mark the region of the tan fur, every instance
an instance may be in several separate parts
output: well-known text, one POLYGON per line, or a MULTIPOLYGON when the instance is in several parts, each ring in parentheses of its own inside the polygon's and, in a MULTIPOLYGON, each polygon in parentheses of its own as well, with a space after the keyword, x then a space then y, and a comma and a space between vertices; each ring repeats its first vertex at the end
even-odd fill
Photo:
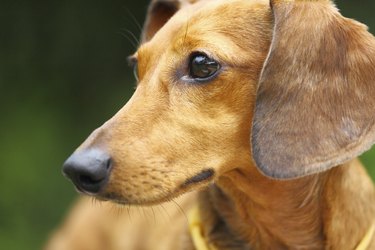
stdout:
MULTIPOLYGON (((143 37, 144 42, 135 55, 138 61, 139 84, 132 98, 116 115, 97 130, 77 149, 98 148, 104 150, 112 156, 114 164, 108 185, 96 198, 122 203, 125 211, 116 216, 107 202, 93 207, 87 199, 80 202, 68 219, 65 225, 52 239, 47 249, 145 249, 160 250, 193 249, 185 216, 174 203, 165 208, 171 217, 163 223, 144 222, 138 217, 133 220, 126 212, 127 205, 156 205, 193 190, 201 190, 197 198, 194 193, 176 201, 186 213, 196 203, 200 207, 206 239, 222 250, 247 249, 354 249, 375 220, 375 194, 374 185, 357 159, 350 160, 373 144, 374 104, 375 88, 373 63, 375 59, 375 40, 361 25, 340 15, 330 1, 272 1, 272 11, 267 0, 252 0, 180 2, 170 0, 167 5, 155 0, 149 9, 143 37), (180 79, 186 72, 188 59, 192 51, 203 51, 222 63, 222 72, 209 83, 197 84, 184 82, 180 79), (206 169, 214 170, 214 177, 198 183, 188 183, 190 179, 206 169), (257 168, 271 177, 295 179, 281 181, 264 176, 257 168), (321 88, 333 83, 332 89, 321 88), (313 103, 309 96, 319 97, 313 103), (310 93, 310 89, 316 89, 315 96, 310 93)), ((374 238, 369 249, 375 249, 374 238)), ((160 220, 161 212, 154 215, 160 220)))

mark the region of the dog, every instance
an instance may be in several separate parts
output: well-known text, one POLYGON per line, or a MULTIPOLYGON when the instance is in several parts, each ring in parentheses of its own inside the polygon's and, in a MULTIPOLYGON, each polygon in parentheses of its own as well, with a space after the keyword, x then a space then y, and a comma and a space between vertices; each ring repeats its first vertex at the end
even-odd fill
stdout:
MULTIPOLYGON (((135 93, 129 101, 116 115, 95 131, 87 139, 64 164, 63 171, 80 192, 101 200, 113 201, 123 207, 154 206, 174 199, 177 205, 165 205, 165 212, 171 217, 155 224, 141 222, 142 213, 133 217, 124 212, 116 216, 107 201, 93 207, 89 199, 83 198, 73 210, 67 221, 51 240, 48 249, 118 249, 187 250, 216 249, 220 250, 251 249, 325 249, 355 250, 375 249, 375 195, 373 183, 356 157, 371 147, 375 141, 375 40, 365 25, 342 16, 331 0, 200 0, 153 0, 148 10, 140 47, 130 59, 139 79, 135 93)), ((163 216, 163 210, 156 210, 154 219, 163 216)))

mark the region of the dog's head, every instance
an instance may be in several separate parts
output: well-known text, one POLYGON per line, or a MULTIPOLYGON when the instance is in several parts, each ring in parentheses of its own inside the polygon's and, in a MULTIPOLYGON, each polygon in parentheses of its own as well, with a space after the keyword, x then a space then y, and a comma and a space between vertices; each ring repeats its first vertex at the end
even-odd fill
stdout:
POLYGON ((139 81, 133 97, 118 113, 90 136, 65 163, 64 170, 80 191, 122 203, 139 204, 152 204, 167 200, 189 190, 205 186, 223 174, 239 167, 249 166, 254 159, 257 166, 265 175, 275 178, 295 178, 323 171, 353 158, 369 148, 375 141, 375 42, 364 25, 341 16, 329 0, 275 0, 270 2, 262 0, 204 0, 200 1, 154 0, 150 6, 142 38, 144 42, 132 58, 139 81))

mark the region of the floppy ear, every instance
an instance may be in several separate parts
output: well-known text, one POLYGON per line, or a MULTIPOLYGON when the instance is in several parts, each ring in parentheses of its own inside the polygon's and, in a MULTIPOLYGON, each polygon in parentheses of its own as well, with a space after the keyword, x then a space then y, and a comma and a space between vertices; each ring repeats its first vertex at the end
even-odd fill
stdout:
POLYGON ((189 0, 152 0, 150 4, 148 9, 145 23, 143 29, 141 40, 144 42, 149 41, 162 26, 182 7, 190 2, 189 0))
POLYGON ((370 148, 375 142, 375 39, 367 30, 366 26, 353 20, 342 17, 330 0, 271 0, 274 21, 273 40, 260 77, 252 130, 252 153, 257 166, 265 175, 280 179, 295 178, 323 171, 343 163, 359 155, 370 148))

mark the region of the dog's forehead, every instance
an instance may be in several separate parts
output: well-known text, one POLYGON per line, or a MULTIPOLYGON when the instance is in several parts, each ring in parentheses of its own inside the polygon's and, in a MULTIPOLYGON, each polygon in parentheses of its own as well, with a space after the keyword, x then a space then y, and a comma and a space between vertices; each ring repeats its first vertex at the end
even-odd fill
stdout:
POLYGON ((194 34, 194 36, 201 36, 203 40, 214 33, 218 33, 231 35, 240 34, 251 33, 251 30, 256 28, 269 22, 270 11, 269 0, 234 0, 230 1, 224 0, 200 0, 193 4, 184 6, 156 33, 147 46, 147 47, 162 46, 170 44, 171 42, 194 34))

